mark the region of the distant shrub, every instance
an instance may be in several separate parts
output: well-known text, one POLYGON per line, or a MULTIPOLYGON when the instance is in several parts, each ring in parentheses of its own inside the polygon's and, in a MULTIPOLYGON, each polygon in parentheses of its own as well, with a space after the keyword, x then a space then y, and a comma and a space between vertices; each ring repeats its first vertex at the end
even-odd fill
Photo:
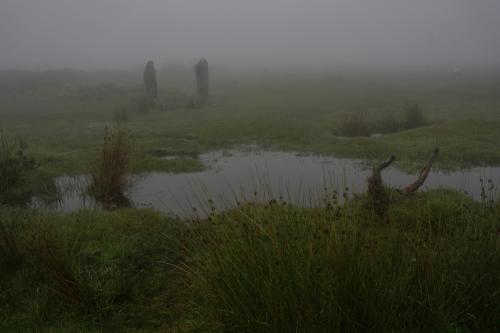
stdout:
POLYGON ((371 129, 369 124, 364 113, 355 112, 357 113, 351 113, 345 116, 346 117, 342 120, 338 129, 340 134, 343 136, 353 137, 366 136, 371 136, 371 129))
POLYGON ((128 113, 126 109, 124 108, 118 108, 113 111, 113 120, 117 123, 124 123, 128 122, 128 113))
POLYGON ((110 203, 123 198, 123 191, 125 187, 127 178, 131 148, 130 133, 122 129, 109 130, 106 128, 102 150, 97 158, 91 174, 92 178, 91 192, 98 200, 110 203))
POLYGON ((407 120, 406 127, 409 129, 425 126, 427 122, 424 116, 422 109, 418 103, 413 104, 407 103, 406 108, 406 112, 407 120))

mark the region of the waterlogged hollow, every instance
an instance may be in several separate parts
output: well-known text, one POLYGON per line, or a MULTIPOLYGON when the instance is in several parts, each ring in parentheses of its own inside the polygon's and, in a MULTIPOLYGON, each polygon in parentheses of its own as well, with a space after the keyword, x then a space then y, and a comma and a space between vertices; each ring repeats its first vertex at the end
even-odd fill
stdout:
MULTIPOLYGON (((156 172, 132 176, 126 194, 134 207, 150 207, 159 211, 182 217, 205 216, 213 209, 220 211, 245 202, 264 202, 274 199, 304 206, 322 205, 326 197, 332 195, 335 189, 341 199, 345 192, 349 195, 365 192, 367 188, 367 180, 372 170, 360 160, 280 152, 238 151, 212 152, 199 156, 208 169, 194 173, 172 173, 156 172)), ((438 188, 454 189, 465 193, 477 200, 481 200, 482 192, 481 179, 488 197, 498 196, 498 189, 500 185, 500 167, 482 167, 453 172, 432 171, 421 191, 438 188)), ((88 176, 62 177, 57 179, 57 184, 65 193, 57 209, 64 212, 69 212, 84 208, 94 208, 99 206, 92 197, 84 194, 88 183, 88 176)), ((406 173, 393 166, 384 170, 382 175, 386 186, 399 188, 409 184, 416 179, 416 175, 406 173)))

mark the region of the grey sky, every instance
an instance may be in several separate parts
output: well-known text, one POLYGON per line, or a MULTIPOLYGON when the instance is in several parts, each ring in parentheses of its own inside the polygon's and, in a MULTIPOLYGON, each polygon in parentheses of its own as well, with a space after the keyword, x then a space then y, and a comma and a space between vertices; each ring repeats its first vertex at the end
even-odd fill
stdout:
POLYGON ((244 0, 0 0, 0 68, 46 68, 63 67, 86 68, 127 68, 153 58, 157 63, 178 62, 192 63, 196 58, 207 57, 211 63, 233 65, 285 65, 324 66, 341 64, 398 66, 415 65, 443 65, 451 67, 473 65, 500 65, 500 0, 244 0))

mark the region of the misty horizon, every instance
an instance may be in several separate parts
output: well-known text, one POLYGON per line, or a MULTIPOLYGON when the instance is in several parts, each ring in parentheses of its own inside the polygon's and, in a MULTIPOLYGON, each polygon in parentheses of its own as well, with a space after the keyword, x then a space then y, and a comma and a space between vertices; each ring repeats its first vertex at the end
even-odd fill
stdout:
POLYGON ((279 0, 246 2, 223 0, 212 1, 208 4, 190 0, 146 1, 140 4, 131 0, 119 1, 113 0, 80 2, 57 0, 36 1, 32 0, 3 0, 0 6, 0 69, 54 69, 58 68, 93 69, 133 69, 152 59, 159 66, 170 63, 194 64, 197 59, 206 57, 211 65, 229 67, 307 67, 314 68, 348 66, 387 67, 448 67, 500 67, 500 40, 496 35, 500 28, 500 2, 492 0, 469 1, 461 0, 421 1, 417 2, 392 0, 360 1, 339 0, 334 2, 319 0, 305 2, 279 0))

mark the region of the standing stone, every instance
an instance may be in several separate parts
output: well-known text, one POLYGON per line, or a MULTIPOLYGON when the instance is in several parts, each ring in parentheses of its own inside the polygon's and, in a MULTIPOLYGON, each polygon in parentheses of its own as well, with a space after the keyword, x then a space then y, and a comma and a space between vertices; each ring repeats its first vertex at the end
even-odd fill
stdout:
POLYGON ((202 59, 195 65, 195 70, 197 82, 197 88, 198 100, 201 105, 203 105, 207 103, 209 99, 209 82, 208 63, 206 59, 202 59))
POLYGON ((146 95, 153 101, 157 99, 157 84, 156 73, 153 61, 148 61, 145 67, 144 74, 144 84, 146 92, 146 95))

